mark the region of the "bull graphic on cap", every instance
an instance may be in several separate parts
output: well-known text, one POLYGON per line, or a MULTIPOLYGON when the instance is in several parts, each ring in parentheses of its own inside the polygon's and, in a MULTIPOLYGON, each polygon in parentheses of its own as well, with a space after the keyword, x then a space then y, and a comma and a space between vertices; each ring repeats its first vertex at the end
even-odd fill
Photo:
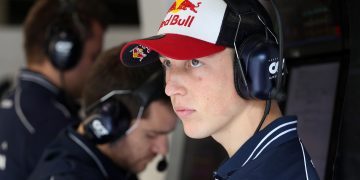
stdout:
POLYGON ((189 0, 176 0, 176 2, 174 2, 168 11, 169 12, 177 13, 178 11, 182 10, 186 10, 188 9, 194 12, 195 13, 197 13, 196 7, 197 8, 200 6, 201 2, 198 2, 197 5, 196 5, 189 0))
POLYGON ((144 49, 148 49, 145 47, 141 46, 137 46, 130 51, 131 53, 132 51, 132 58, 135 59, 139 59, 140 63, 147 55, 148 52, 149 54, 149 50, 144 52, 144 49))

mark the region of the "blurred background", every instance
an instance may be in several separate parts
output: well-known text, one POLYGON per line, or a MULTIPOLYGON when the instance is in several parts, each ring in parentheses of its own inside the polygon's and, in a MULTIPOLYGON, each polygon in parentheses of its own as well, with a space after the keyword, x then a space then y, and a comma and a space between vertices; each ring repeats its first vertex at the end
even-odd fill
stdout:
MULTIPOLYGON (((299 132, 312 158, 322 180, 358 180, 360 176, 360 117, 360 15, 358 9, 360 1, 356 0, 277 0, 283 19, 285 38, 285 55, 290 76, 286 80, 287 98, 281 105, 285 114, 296 114, 299 118, 299 132)), ((171 180, 194 180, 211 179, 212 172, 226 159, 226 154, 219 144, 210 138, 201 140, 193 140, 185 137, 180 122, 178 127, 171 137, 171 150, 169 156, 169 167, 165 173, 157 173, 155 166, 160 157, 154 160, 140 176, 142 180, 166 179, 171 180)), ((136 38, 150 36, 155 34, 172 0, 106 0, 111 10, 111 24, 105 36, 105 49, 136 38)), ((24 55, 22 45, 22 23, 28 11, 34 0, 0 0, 0 92, 11 84, 17 70, 24 65, 24 55)), ((272 6, 268 1, 261 1, 274 18, 272 6)))

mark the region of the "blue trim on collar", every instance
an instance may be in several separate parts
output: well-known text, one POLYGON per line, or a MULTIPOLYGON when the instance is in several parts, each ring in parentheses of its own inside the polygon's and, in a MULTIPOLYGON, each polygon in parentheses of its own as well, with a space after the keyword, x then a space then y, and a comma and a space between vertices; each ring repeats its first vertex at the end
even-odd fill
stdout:
POLYGON ((19 80, 24 81, 32 82, 42 86, 49 90, 55 94, 59 94, 60 90, 60 89, 53 84, 43 75, 39 73, 26 69, 22 69, 20 72, 19 76, 19 80))
POLYGON ((298 137, 297 132, 297 116, 283 116, 274 121, 267 126, 262 130, 257 133, 245 142, 235 154, 219 167, 217 171, 214 174, 215 179, 227 179, 231 174, 245 166, 249 162, 255 159, 259 156, 264 152, 290 140, 298 137))

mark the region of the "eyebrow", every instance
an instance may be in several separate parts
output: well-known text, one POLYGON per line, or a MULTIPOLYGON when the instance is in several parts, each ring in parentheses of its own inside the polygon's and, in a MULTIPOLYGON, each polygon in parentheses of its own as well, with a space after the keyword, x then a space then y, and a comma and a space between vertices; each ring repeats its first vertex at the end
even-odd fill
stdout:
POLYGON ((169 130, 151 130, 151 132, 153 132, 157 134, 167 134, 173 131, 175 129, 173 128, 169 130))
POLYGON ((155 133, 158 134, 166 134, 170 133, 176 129, 176 126, 174 127, 169 130, 150 130, 150 131, 155 133))
POLYGON ((159 55, 159 59, 160 61, 163 60, 167 60, 167 58, 161 55, 159 55))
POLYGON ((157 134, 167 134, 171 132, 170 130, 169 132, 165 131, 153 130, 150 131, 157 134))

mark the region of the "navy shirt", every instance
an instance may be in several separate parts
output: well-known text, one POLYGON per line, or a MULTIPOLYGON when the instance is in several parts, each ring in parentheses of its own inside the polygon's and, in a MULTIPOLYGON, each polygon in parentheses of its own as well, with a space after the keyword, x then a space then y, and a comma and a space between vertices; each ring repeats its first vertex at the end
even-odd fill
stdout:
POLYGON ((22 70, 19 75, 16 88, 0 101, 0 180, 24 180, 31 172, 40 158, 46 145, 53 140, 62 129, 72 122, 78 120, 75 108, 72 108, 61 91, 40 74, 27 70, 22 70))
POLYGON ((38 165, 28 180, 47 180, 51 179, 60 180, 76 180, 80 179, 85 180, 135 180, 137 179, 136 175, 121 168, 114 164, 111 159, 110 159, 101 153, 92 142, 75 132, 77 125, 70 126, 59 135, 53 143, 47 148, 38 165))
POLYGON ((257 133, 241 146, 241 148, 214 173, 214 179, 219 180, 320 180, 309 156, 298 136, 297 131, 297 121, 295 116, 285 116, 274 121, 261 131, 257 133))

